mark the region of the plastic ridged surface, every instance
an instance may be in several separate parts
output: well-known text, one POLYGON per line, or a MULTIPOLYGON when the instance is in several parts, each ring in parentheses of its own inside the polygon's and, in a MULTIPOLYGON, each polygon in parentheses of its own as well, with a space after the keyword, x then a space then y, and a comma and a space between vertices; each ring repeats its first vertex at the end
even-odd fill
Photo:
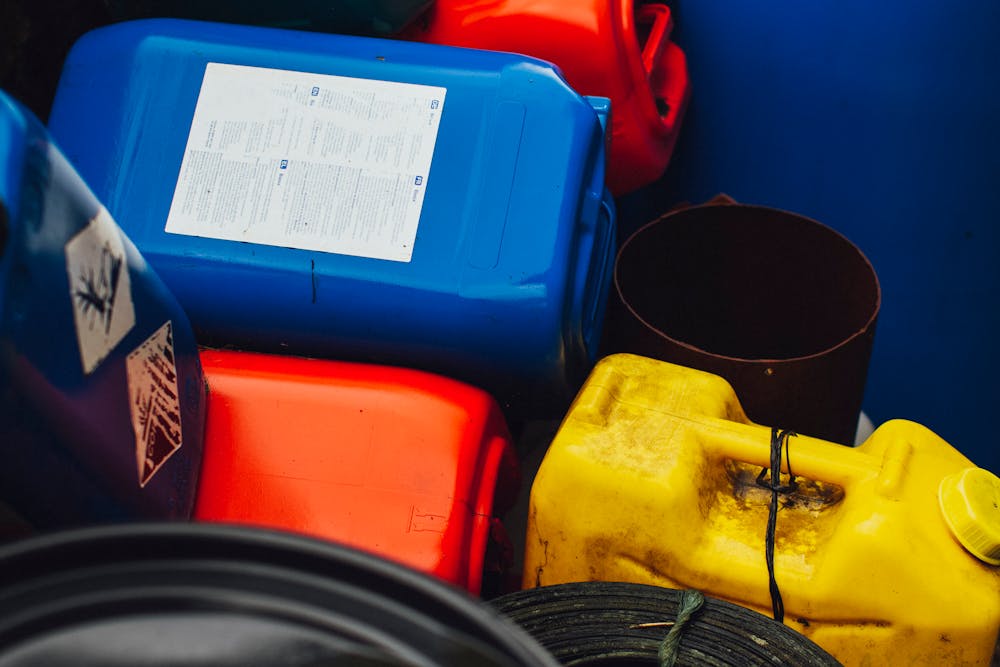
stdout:
POLYGON ((224 526, 161 523, 99 528, 47 535, 0 548, 0 661, 4 664, 193 666, 198 665, 242 665, 391 664, 424 665, 482 664, 499 666, 554 667, 556 663, 534 640, 479 601, 439 581, 371 555, 331 543, 270 531, 224 526))
MULTIPOLYGON (((564 665, 629 664, 656 664, 661 645, 678 615, 683 591, 652 586, 617 582, 582 582, 523 590, 492 600, 491 605, 526 630, 564 665)), ((835 659, 802 635, 754 611, 713 598, 707 598, 681 630, 677 660, 680 665, 840 665, 835 659)))

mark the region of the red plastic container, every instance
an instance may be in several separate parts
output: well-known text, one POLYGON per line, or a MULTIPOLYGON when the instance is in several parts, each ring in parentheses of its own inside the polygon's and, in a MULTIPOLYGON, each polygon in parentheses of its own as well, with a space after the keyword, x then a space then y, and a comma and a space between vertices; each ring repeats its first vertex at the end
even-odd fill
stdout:
POLYGON ((196 520, 247 524, 289 530, 346 544, 387 557, 479 594, 489 541, 501 528, 494 512, 513 503, 519 481, 518 467, 506 424, 494 399, 483 391, 437 375, 399 368, 228 351, 203 350, 201 356, 209 391, 204 457, 194 515, 196 520))
POLYGON ((614 195, 623 195, 660 177, 669 162, 688 100, 690 88, 685 55, 670 39, 673 23, 670 9, 664 4, 637 4, 630 0, 576 0, 572 2, 539 2, 535 0, 438 0, 426 16, 401 34, 404 38, 433 43, 518 53, 553 62, 561 69, 567 81, 581 94, 605 96, 612 100, 612 132, 607 184, 614 195))

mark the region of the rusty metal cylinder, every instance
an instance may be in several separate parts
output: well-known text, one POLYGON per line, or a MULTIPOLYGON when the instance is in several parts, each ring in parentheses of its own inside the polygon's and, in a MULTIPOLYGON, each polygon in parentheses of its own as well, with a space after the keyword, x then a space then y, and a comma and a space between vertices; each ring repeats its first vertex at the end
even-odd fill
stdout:
POLYGON ((852 444, 860 411, 881 297, 880 287, 872 264, 854 244, 838 232, 809 218, 773 208, 733 203, 713 203, 672 211, 638 229, 623 243, 617 255, 604 344, 604 352, 630 352, 703 370, 725 377, 734 387, 748 416, 756 422, 786 428, 842 444, 852 444))

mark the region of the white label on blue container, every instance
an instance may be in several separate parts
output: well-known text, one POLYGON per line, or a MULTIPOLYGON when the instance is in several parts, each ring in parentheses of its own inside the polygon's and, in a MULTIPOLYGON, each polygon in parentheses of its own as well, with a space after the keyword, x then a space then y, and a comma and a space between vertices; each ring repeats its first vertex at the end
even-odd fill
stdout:
POLYGON ((144 487, 153 476, 182 445, 182 430, 180 405, 172 333, 172 323, 168 321, 129 354, 126 361, 126 373, 130 403, 130 410, 136 445, 136 458, 139 486, 144 487))
POLYGON ((84 374, 91 374, 134 326, 135 318, 128 265, 120 231, 107 210, 101 207, 93 219, 65 245, 65 258, 79 351, 84 374))
POLYGON ((302 249, 405 262, 411 259, 447 89, 442 87, 216 63, 207 64, 165 228, 170 233, 302 249))

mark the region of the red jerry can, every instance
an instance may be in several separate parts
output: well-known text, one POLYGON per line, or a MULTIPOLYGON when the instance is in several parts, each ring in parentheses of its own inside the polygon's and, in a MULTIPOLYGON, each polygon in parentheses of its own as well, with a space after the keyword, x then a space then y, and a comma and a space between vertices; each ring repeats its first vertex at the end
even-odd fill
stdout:
POLYGON ((205 450, 194 516, 195 520, 247 524, 297 532, 363 549, 439 577, 479 594, 489 541, 504 537, 495 513, 513 503, 519 482, 518 466, 507 427, 496 401, 486 392, 448 378, 410 369, 230 351, 203 350, 201 356, 209 391, 205 450))
POLYGON ((643 4, 637 0, 577 0, 573 2, 538 2, 534 0, 437 0, 425 18, 414 23, 400 37, 424 42, 519 53, 552 62, 559 67, 569 84, 581 94, 605 96, 612 100, 612 129, 607 184, 614 196, 625 194, 659 178, 669 162, 689 97, 689 81, 685 54, 670 38, 673 22, 669 6, 656 3, 643 4))

